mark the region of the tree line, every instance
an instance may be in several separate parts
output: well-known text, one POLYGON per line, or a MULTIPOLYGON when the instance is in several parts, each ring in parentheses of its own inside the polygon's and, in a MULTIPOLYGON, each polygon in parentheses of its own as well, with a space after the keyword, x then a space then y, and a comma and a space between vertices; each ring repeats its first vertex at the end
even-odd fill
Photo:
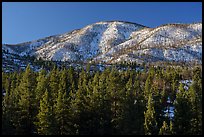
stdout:
POLYGON ((198 67, 194 68, 191 74, 186 77, 193 82, 187 91, 184 84, 180 82, 184 77, 181 69, 169 68, 159 68, 150 67, 148 70, 142 71, 127 70, 121 71, 113 67, 110 67, 101 72, 97 71, 90 71, 89 68, 76 71, 72 66, 68 69, 54 67, 50 72, 43 69, 38 72, 33 72, 28 64, 25 71, 20 72, 2 73, 2 92, 6 94, 2 96, 2 134, 13 134, 20 135, 24 134, 28 135, 32 134, 47 135, 104 135, 108 134, 113 135, 181 135, 186 134, 193 135, 202 134, 202 70, 198 67), (170 106, 174 106, 174 115, 172 118, 167 111, 170 106), (168 98, 171 100, 169 103, 168 98))

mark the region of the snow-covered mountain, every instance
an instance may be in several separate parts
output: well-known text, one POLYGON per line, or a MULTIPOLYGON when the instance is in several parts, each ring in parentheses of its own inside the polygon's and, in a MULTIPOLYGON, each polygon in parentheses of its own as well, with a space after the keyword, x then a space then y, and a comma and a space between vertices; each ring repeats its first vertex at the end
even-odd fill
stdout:
POLYGON ((40 58, 44 60, 62 61, 83 62, 91 62, 113 64, 117 62, 138 62, 136 63, 151 62, 163 61, 168 62, 168 61, 179 62, 196 62, 202 65, 202 23, 184 24, 168 24, 156 27, 157 28, 150 28, 139 24, 127 22, 119 21, 107 21, 105 22, 100 22, 93 24, 87 26, 81 29, 76 30, 61 35, 57 35, 48 37, 34 41, 13 45, 3 44, 2 48, 4 52, 2 53, 5 54, 11 53, 21 56, 29 55, 30 56, 35 56, 36 58, 40 58))

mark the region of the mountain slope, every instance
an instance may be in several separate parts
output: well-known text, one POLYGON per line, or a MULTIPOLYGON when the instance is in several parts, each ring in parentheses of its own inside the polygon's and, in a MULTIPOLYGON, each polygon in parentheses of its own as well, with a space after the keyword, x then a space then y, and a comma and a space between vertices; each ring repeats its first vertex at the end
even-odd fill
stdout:
POLYGON ((107 53, 97 57, 96 59, 98 60, 102 60, 110 63, 117 62, 122 60, 131 61, 135 61, 137 60, 134 60, 139 58, 144 60, 148 54, 149 58, 148 61, 155 61, 151 59, 157 57, 157 60, 178 61, 191 61, 195 60, 201 63, 202 51, 202 25, 203 24, 200 23, 196 24, 185 25, 181 24, 174 24, 166 25, 153 29, 149 29, 145 28, 136 32, 137 34, 131 39, 114 47, 107 52, 107 53), (129 55, 134 56, 136 57, 134 58, 130 57, 129 55))
POLYGON ((61 35, 57 35, 48 37, 34 41, 13 45, 3 44, 2 48, 4 52, 3 54, 11 53, 15 55, 23 56, 27 55, 32 56, 46 60, 61 61, 84 62, 89 62, 104 63, 113 64, 117 62, 124 62, 122 61, 142 63, 147 62, 145 63, 161 61, 162 62, 174 61, 172 62, 196 62, 202 65, 202 23, 186 24, 168 24, 156 27, 157 28, 150 28, 139 24, 127 22, 119 21, 107 21, 105 22, 100 22, 93 24, 87 26, 81 29, 76 30, 61 35))

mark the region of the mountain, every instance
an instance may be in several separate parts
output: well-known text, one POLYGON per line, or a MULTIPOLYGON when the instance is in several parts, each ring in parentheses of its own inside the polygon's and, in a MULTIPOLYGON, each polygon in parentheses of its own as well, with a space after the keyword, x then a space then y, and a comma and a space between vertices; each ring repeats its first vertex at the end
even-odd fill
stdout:
POLYGON ((26 56, 33 56, 38 59, 46 60, 59 61, 84 62, 93 62, 98 63, 113 64, 123 62, 136 62, 140 64, 144 62, 145 63, 164 62, 180 62, 195 63, 202 64, 202 23, 184 24, 168 24, 159 26, 155 28, 146 27, 146 26, 135 23, 120 21, 105 21, 103 22, 98 22, 87 26, 81 29, 74 30, 70 32, 60 35, 56 35, 44 38, 34 41, 27 42, 14 45, 4 44, 2 45, 3 55, 4 62, 8 59, 8 55, 12 54, 12 56, 18 55, 19 58, 26 56))

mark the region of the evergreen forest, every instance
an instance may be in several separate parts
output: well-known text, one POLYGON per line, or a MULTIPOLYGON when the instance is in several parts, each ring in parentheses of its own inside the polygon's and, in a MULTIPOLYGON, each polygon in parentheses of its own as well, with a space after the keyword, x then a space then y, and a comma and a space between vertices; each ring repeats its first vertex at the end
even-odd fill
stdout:
POLYGON ((119 70, 114 67, 109 67, 102 71, 91 71, 89 66, 84 69, 76 70, 72 67, 68 68, 59 68, 55 67, 51 70, 42 69, 37 72, 33 71, 29 64, 24 71, 6 73, 2 71, 2 134, 7 135, 98 135, 202 135, 202 67, 187 68, 183 67, 179 68, 167 67, 163 68, 159 67, 152 67, 146 68, 142 71, 137 71, 129 69, 125 70, 119 70), (189 85, 181 81, 190 81, 189 85))

